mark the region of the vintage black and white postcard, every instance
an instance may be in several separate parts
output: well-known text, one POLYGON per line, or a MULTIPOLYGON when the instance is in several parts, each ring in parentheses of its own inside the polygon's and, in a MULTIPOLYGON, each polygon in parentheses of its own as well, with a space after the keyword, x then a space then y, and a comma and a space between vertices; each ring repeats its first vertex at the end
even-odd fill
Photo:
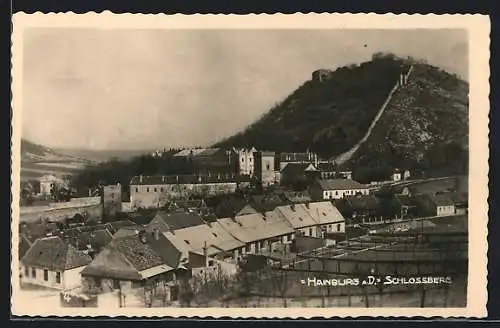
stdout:
POLYGON ((489 17, 478 15, 297 14, 291 15, 140 15, 103 13, 17 14, 13 16, 12 100, 12 314, 35 316, 123 316, 269 318, 351 317, 364 316, 484 317, 486 313, 488 189, 489 17))

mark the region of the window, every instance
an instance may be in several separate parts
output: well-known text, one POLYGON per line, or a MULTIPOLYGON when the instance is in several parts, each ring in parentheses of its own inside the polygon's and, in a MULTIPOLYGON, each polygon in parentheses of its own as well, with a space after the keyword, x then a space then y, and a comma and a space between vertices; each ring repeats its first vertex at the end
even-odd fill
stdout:
POLYGON ((28 277, 29 277, 29 267, 25 267, 25 276, 28 277))
POLYGON ((160 192, 163 192, 164 190, 164 188, 162 186, 160 189, 160 192))
POLYGON ((214 265, 214 260, 209 260, 208 262, 208 266, 210 266, 210 267, 214 265))
POLYGON ((335 191, 335 195, 338 196, 338 191, 335 191))
POLYGON ((311 227, 309 230, 309 236, 312 236, 313 234, 313 230, 311 227))
POLYGON ((244 162, 244 158, 243 159, 242 157, 241 162, 244 162))
POLYGON ((113 284, 112 288, 115 289, 120 289, 120 281, 116 279, 113 279, 113 284))
POLYGON ((266 165, 266 170, 270 170, 270 165, 268 162, 266 165))
POLYGON ((157 188, 154 188, 154 192, 156 193, 157 192, 157 188))
POLYGON ((111 198, 114 198, 114 193, 111 193, 111 198))
POLYGON ((44 281, 48 281, 48 270, 45 269, 44 272, 44 281))
POLYGON ((249 158, 249 162, 252 162, 252 158, 249 158))
POLYGON ((135 190, 136 194, 137 193, 139 192, 139 188, 136 187, 135 190))
POLYGON ((59 284, 61 283, 61 274, 60 272, 56 272, 56 283, 59 284))
POLYGON ((32 268, 31 273, 32 278, 36 278, 36 269, 34 268, 32 268))
POLYGON ((337 231, 338 233, 341 229, 341 224, 337 224, 337 231))
POLYGON ((250 252, 251 248, 250 244, 249 246, 248 244, 245 248, 245 252, 250 252))

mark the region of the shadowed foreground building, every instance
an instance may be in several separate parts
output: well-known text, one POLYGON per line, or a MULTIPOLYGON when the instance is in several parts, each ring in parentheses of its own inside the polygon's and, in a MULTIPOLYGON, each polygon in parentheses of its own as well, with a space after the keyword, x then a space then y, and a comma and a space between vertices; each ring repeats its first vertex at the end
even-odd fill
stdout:
POLYGON ((67 290, 81 286, 81 278, 80 274, 84 267, 92 261, 91 257, 83 252, 78 250, 57 236, 43 238, 37 239, 26 253, 21 260, 21 282, 62 290, 67 290))
POLYGON ((168 265, 165 260, 153 249, 150 236, 142 235, 134 235, 121 238, 113 239, 81 273, 85 285, 87 289, 105 292, 116 290, 126 291, 144 287, 149 284, 153 284, 159 281, 170 281, 174 279, 174 268, 168 265))

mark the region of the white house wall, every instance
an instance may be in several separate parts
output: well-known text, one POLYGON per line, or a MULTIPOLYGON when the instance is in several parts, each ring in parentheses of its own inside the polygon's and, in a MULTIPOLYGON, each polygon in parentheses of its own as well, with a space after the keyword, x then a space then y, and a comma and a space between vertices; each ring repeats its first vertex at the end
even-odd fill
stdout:
POLYGON ((323 199, 327 200, 330 199, 340 199, 345 197, 346 196, 352 196, 358 194, 356 193, 360 193, 364 195, 368 195, 369 193, 369 189, 353 189, 351 190, 327 190, 323 191, 323 199))
POLYGON ((21 281, 27 283, 40 286, 61 290, 66 290, 81 286, 82 285, 82 281, 80 273, 83 270, 84 266, 60 272, 61 279, 59 284, 56 279, 57 271, 47 270, 48 276, 46 281, 44 278, 44 273, 45 269, 39 268, 28 267, 28 276, 26 276, 25 268, 23 265, 21 269, 22 276, 21 281), (36 277, 33 277, 32 272, 33 268, 36 272, 36 277))
POLYGON ((451 205, 449 206, 437 206, 437 216, 442 216, 455 215, 455 206, 451 205))
POLYGON ((235 192, 237 188, 237 182, 228 182, 226 183, 194 184, 189 184, 141 185, 133 185, 130 187, 131 201, 131 208, 136 208, 140 207, 145 208, 152 208, 164 206, 169 199, 183 197, 191 193, 198 192, 206 192, 210 195, 214 195, 235 192))
POLYGON ((81 271, 86 267, 84 266, 80 267, 64 271, 63 276, 63 284, 65 289, 71 289, 82 286, 82 282, 81 271))

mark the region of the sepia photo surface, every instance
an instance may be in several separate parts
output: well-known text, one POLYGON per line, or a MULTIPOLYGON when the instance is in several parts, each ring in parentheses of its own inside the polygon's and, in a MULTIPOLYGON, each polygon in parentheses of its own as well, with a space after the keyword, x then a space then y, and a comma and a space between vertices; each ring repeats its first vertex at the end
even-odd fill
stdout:
POLYGON ((486 317, 488 188, 489 18, 481 15, 387 15, 363 14, 225 15, 138 15, 105 13, 97 14, 17 14, 13 16, 12 57, 12 246, 11 309, 14 316, 78 316, 286 318, 381 316, 486 317))

